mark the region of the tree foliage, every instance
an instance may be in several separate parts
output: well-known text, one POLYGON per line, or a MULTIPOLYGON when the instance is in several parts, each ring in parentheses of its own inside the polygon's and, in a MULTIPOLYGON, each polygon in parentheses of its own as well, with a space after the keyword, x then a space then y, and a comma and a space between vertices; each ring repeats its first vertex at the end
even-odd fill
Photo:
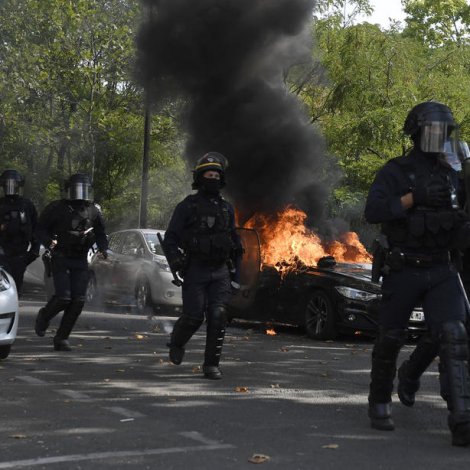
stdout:
MULTIPOLYGON (((137 225, 143 143, 143 93, 134 80, 135 36, 143 11, 139 0, 3 0, 0 5, 0 167, 16 167, 27 175, 28 193, 40 207, 57 196, 60 182, 72 172, 83 171, 93 176, 96 194, 112 227, 137 225)), ((312 23, 312 34, 314 38, 313 65, 294 68, 285 76, 289 89, 303 100, 313 126, 319 126, 326 138, 330 160, 339 161, 345 175, 337 187, 331 188, 333 213, 353 209, 357 215, 376 170, 388 159, 401 154, 409 145, 401 130, 408 111, 418 102, 433 99, 449 104, 461 126, 461 136, 470 141, 470 6, 466 0, 403 0, 406 17, 403 29, 396 23, 387 29, 358 20, 360 15, 369 15, 372 10, 369 0, 318 0, 312 23)), ((187 169, 182 159, 184 137, 178 127, 178 102, 170 102, 153 114, 151 135, 149 217, 152 225, 164 225, 175 202, 181 198, 181 187, 189 189, 187 169)))

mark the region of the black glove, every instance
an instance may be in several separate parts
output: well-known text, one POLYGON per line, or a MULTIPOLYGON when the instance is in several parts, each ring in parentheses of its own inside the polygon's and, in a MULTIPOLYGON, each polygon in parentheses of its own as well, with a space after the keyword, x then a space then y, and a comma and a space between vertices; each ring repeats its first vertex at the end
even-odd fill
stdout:
POLYGON ((26 258, 27 264, 28 265, 30 264, 39 257, 39 253, 31 251, 28 251, 27 254, 26 258))
POLYGON ((185 266, 185 260, 184 256, 180 255, 176 255, 178 256, 174 256, 172 260, 170 265, 172 270, 175 272, 179 272, 183 270, 185 266))
POLYGON ((415 205, 420 205, 432 207, 442 207, 450 204, 451 190, 449 186, 436 182, 432 182, 429 184, 424 184, 418 185, 412 190, 413 200, 415 205))

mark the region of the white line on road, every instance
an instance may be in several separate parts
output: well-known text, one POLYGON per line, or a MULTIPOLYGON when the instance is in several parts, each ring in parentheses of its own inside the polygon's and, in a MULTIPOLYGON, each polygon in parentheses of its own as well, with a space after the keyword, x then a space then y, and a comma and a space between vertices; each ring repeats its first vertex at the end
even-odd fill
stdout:
POLYGON ((37 378, 29 376, 17 376, 16 378, 21 381, 22 381, 31 385, 45 385, 48 383, 38 378, 37 378))
POLYGON ((62 464, 66 462, 71 462, 97 460, 136 457, 181 453, 212 450, 230 449, 236 447, 230 444, 220 444, 215 441, 205 438, 197 432, 188 432, 186 433, 180 433, 184 436, 197 441, 208 442, 213 442, 210 444, 197 446, 175 447, 156 449, 120 451, 114 452, 98 452, 87 454, 79 454, 21 460, 6 462, 0 462, 0 469, 5 469, 52 464, 62 464))
POLYGON ((61 390, 57 390, 58 394, 59 393, 75 400, 90 400, 91 398, 90 396, 81 392, 74 390, 67 389, 63 389, 61 390))
POLYGON ((106 409, 112 412, 125 417, 126 418, 140 418, 145 417, 145 415, 137 411, 130 410, 122 407, 104 407, 104 409, 106 409))

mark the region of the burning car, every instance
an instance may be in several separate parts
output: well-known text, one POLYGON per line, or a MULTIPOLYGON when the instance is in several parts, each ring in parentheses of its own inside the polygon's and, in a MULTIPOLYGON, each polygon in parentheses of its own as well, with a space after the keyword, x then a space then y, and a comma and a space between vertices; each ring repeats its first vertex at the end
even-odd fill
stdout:
POLYGON ((18 297, 15 283, 10 274, 0 267, 0 359, 5 359, 9 355, 12 345, 16 338, 19 314, 18 297))
MULTIPOLYGON (((319 340, 334 339, 340 332, 374 334, 377 328, 378 310, 381 292, 380 285, 371 281, 371 271, 370 256, 354 235, 350 234, 329 244, 327 249, 336 256, 328 255, 324 244, 319 246, 319 239, 296 222, 293 226, 284 224, 285 230, 277 230, 276 225, 270 233, 279 233, 266 245, 266 234, 259 236, 255 229, 241 229, 240 233, 245 252, 242 268, 242 290, 230 304, 230 317, 269 322, 280 322, 304 327, 309 337, 319 340), (276 250, 281 246, 289 246, 288 255, 276 256, 276 250), (301 230, 300 241, 296 240, 301 230)), ((409 324, 410 333, 417 336, 425 330, 424 318, 422 309, 418 307, 412 314, 409 324)))

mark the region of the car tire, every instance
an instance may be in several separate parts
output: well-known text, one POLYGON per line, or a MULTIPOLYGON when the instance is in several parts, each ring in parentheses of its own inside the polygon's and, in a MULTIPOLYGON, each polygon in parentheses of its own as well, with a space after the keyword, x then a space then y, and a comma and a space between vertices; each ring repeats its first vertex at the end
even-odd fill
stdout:
POLYGON ((333 302, 330 298, 324 291, 319 290, 312 293, 308 301, 305 314, 305 324, 307 335, 311 338, 317 340, 332 340, 336 338, 338 333, 336 323, 336 316, 333 302))
POLYGON ((96 305, 100 303, 100 299, 97 281, 95 275, 91 272, 90 277, 90 278, 88 282, 86 294, 86 303, 90 305, 96 305))
POLYGON ((5 359, 9 356, 11 349, 11 345, 1 345, 0 348, 0 359, 5 359))
POLYGON ((145 314, 149 313, 152 309, 152 303, 150 285, 147 279, 143 278, 139 278, 136 284, 135 291, 135 295, 136 307, 138 314, 145 314))

